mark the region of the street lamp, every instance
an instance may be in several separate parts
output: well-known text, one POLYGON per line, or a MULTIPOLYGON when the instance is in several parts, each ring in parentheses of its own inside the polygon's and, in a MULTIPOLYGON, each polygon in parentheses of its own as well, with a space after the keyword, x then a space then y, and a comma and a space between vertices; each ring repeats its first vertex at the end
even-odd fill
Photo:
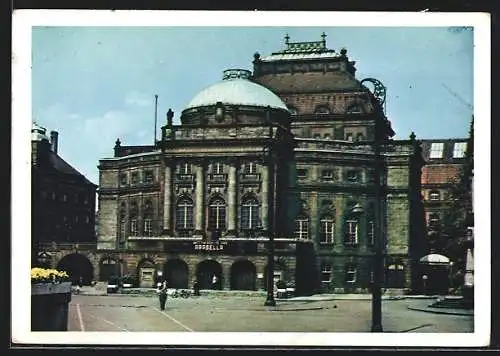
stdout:
MULTIPOLYGON (((277 167, 274 147, 265 147, 263 154, 268 163, 268 166, 271 171, 272 177, 272 187, 268 192, 271 198, 272 203, 271 206, 271 222, 268 226, 268 232, 269 238, 268 242, 267 269, 267 296, 264 305, 267 306, 275 306, 276 302, 274 298, 274 236, 276 232, 276 214, 277 194, 276 190, 277 184, 277 167)), ((272 144, 274 146, 274 140, 272 144)))

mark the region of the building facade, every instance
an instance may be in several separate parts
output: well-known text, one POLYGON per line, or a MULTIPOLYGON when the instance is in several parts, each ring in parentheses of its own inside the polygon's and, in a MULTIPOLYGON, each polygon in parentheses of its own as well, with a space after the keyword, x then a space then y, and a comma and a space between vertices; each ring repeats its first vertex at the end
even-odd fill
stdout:
MULTIPOLYGON (((324 36, 321 42, 292 43, 286 37, 285 49, 265 57, 255 54, 253 73, 243 70, 225 70, 223 80, 197 94, 180 115, 181 125, 172 125, 173 113, 168 113, 161 139, 153 146, 124 146, 117 139, 114 157, 100 160, 98 251, 105 263, 115 265, 113 273, 134 275, 139 286, 152 286, 158 271, 162 271, 172 286, 186 288, 197 278, 202 287, 210 287, 213 276, 218 281, 217 288, 244 289, 259 289, 265 286, 268 241, 270 233, 275 230, 275 278, 294 283, 299 294, 317 291, 358 292, 369 291, 372 279, 375 239, 375 156, 373 146, 378 126, 383 133, 381 181, 384 185, 382 235, 386 256, 386 283, 388 288, 411 289, 413 284, 413 270, 422 252, 419 244, 423 235, 423 214, 420 190, 421 155, 418 141, 414 137, 401 141, 391 140, 392 131, 383 111, 384 89, 380 82, 370 78, 363 82, 356 78, 354 63, 348 59, 346 50, 328 50, 324 36)), ((103 281, 111 272, 98 275, 103 281)))
MULTIPOLYGON (((51 265, 57 261, 50 261, 51 257, 46 251, 46 244, 58 244, 63 243, 67 244, 96 243, 96 238, 94 230, 95 224, 96 185, 87 179, 58 155, 58 132, 50 131, 50 140, 46 134, 46 129, 34 123, 32 127, 31 145, 32 149, 32 257, 32 265, 51 265)), ((64 267, 64 260, 60 267, 64 267)))

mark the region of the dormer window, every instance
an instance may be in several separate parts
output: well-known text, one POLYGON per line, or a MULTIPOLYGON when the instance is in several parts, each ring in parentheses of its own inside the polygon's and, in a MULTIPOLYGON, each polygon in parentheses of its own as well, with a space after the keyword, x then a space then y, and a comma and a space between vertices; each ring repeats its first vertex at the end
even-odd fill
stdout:
POLYGON ((430 158, 442 158, 443 154, 444 143, 438 143, 436 142, 431 144, 430 153, 430 158))
POLYGON ((466 151, 467 147, 467 142, 456 142, 455 144, 454 142, 453 158, 464 158, 465 156, 466 151))

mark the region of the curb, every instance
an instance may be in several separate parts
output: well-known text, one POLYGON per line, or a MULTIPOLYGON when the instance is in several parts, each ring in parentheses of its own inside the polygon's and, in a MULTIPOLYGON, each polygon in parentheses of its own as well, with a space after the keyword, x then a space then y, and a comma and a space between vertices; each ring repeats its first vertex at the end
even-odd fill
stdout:
POLYGON ((418 311, 436 314, 456 315, 461 316, 472 316, 474 315, 474 311, 467 312, 456 309, 434 308, 426 307, 428 308, 422 307, 414 307, 408 306, 407 308, 410 310, 418 311))

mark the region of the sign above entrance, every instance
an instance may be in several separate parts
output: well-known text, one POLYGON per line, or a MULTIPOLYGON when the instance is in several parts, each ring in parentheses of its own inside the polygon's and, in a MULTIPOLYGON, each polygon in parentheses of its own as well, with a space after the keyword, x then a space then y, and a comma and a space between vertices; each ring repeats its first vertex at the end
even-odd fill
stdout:
POLYGON ((194 249, 197 251, 223 251, 225 246, 228 245, 226 241, 197 241, 193 243, 194 245, 194 249))

